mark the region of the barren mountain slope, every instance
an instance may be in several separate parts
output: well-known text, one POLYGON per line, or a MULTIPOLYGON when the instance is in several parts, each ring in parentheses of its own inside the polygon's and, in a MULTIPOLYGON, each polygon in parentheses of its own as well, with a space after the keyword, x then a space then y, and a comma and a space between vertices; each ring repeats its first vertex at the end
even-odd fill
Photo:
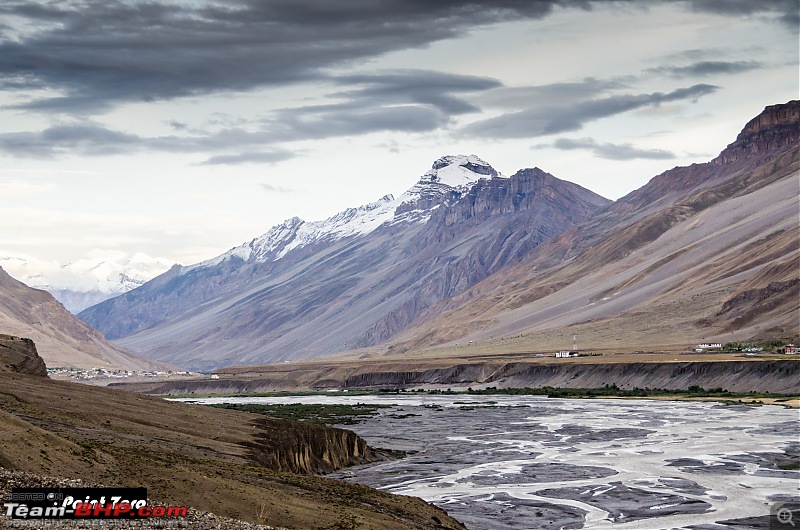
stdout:
POLYGON ((570 348, 575 333, 583 349, 614 347, 632 349, 694 343, 706 340, 739 340, 754 337, 797 337, 800 331, 798 254, 800 250, 798 220, 800 101, 771 107, 747 125, 736 141, 711 162, 667 171, 589 220, 537 248, 525 263, 505 269, 465 292, 440 303, 396 338, 387 350, 395 353, 449 343, 475 341, 474 349, 496 348, 517 351, 570 348))
POLYGON ((106 341, 103 336, 70 313, 47 292, 31 288, 12 278, 0 267, 0 332, 11 335, 33 339, 41 356, 49 367, 69 366, 83 368, 102 367, 112 369, 149 369, 167 366, 160 363, 156 363, 138 358, 121 348, 106 341))

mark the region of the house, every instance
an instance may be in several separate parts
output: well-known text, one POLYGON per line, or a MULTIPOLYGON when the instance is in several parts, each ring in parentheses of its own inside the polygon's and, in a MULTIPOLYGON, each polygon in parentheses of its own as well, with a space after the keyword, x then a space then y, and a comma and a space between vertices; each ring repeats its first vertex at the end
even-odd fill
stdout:
POLYGON ((710 344, 705 343, 697 345, 699 346, 697 347, 702 350, 713 349, 721 349, 723 344, 719 343, 712 343, 710 344))
POLYGON ((566 358, 571 357, 573 352, 571 351, 558 351, 560 352, 556 352, 555 357, 558 358, 566 358))
POLYGON ((788 354, 796 354, 798 353, 796 345, 792 343, 785 345, 785 353, 788 354))

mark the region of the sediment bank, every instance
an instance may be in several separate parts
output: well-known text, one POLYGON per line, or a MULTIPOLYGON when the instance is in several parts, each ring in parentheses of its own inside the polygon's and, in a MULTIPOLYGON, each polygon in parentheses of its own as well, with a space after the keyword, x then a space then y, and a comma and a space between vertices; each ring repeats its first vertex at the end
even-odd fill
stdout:
POLYGON ((606 363, 602 362, 560 363, 525 362, 471 362, 414 370, 398 369, 396 364, 384 366, 374 363, 370 365, 306 366, 298 365, 290 369, 280 365, 251 368, 234 368, 220 371, 215 379, 145 383, 113 384, 118 388, 136 392, 164 395, 189 394, 240 394, 275 391, 350 389, 404 389, 434 385, 460 387, 490 385, 500 388, 544 387, 573 388, 593 388, 614 384, 623 389, 644 388, 685 389, 693 385, 708 388, 722 388, 732 392, 800 393, 800 359, 747 361, 655 362, 606 363))

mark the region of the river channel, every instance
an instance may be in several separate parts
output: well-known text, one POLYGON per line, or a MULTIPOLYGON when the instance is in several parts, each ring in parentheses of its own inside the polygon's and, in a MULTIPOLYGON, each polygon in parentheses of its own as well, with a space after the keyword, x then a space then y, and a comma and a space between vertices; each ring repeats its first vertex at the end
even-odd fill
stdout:
POLYGON ((472 530, 495 529, 694 529, 698 530, 796 528, 799 522, 800 473, 797 466, 800 455, 800 415, 797 410, 774 406, 728 405, 712 402, 600 399, 552 399, 534 396, 417 395, 332 395, 191 399, 200 403, 255 403, 392 404, 360 424, 343 426, 360 434, 371 446, 409 452, 405 458, 372 464, 336 473, 333 477, 368 485, 391 493, 418 496, 441 507, 472 530))

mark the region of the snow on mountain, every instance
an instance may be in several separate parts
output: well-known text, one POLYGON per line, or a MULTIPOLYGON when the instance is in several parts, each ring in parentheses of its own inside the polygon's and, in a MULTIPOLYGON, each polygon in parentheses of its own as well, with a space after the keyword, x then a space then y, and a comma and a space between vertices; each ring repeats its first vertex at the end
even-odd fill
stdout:
POLYGON ((419 183, 434 183, 460 189, 465 187, 469 188, 481 178, 500 176, 498 172, 483 160, 474 155, 451 155, 442 157, 433 163, 432 169, 425 173, 419 183))
POLYGON ((374 202, 354 208, 349 208, 324 220, 307 222, 295 216, 272 228, 265 234, 212 259, 184 268, 183 272, 199 268, 213 267, 229 259, 263 262, 274 261, 281 258, 293 249, 324 241, 329 241, 368 234, 385 224, 425 222, 438 205, 436 199, 449 192, 465 192, 481 179, 497 177, 505 178, 486 162, 475 155, 447 155, 434 162, 431 169, 424 174, 417 183, 398 198, 390 194, 374 202))
POLYGON ((100 301, 136 288, 169 269, 174 263, 163 258, 156 258, 140 253, 130 256, 120 251, 93 251, 83 258, 64 265, 26 255, 16 254, 0 254, 0 265, 13 277, 32 287, 45 290, 51 293, 71 312, 77 312, 100 301))

